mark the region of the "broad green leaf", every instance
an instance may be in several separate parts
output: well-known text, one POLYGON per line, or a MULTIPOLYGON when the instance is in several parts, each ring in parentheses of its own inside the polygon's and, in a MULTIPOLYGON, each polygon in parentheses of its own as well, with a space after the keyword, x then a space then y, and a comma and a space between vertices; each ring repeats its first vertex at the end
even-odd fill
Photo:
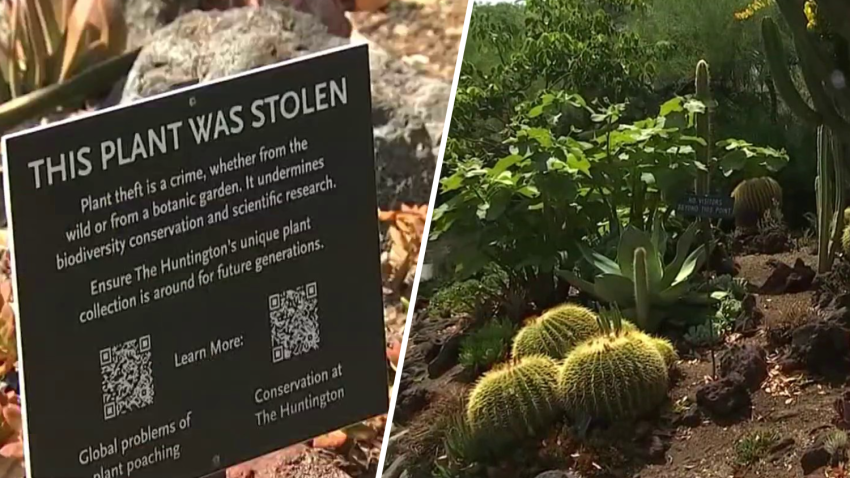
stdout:
POLYGON ((579 249, 586 261, 601 272, 609 274, 621 274, 620 268, 616 262, 605 256, 594 251, 583 244, 579 244, 579 249))
POLYGON ((672 112, 678 112, 683 111, 682 98, 678 97, 671 99, 661 105, 660 110, 660 116, 666 116, 672 112))
POLYGON ((500 174, 504 171, 513 166, 524 159, 523 157, 517 154, 511 154, 511 155, 501 158, 496 164, 489 172, 490 175, 494 177, 500 174))
POLYGON ((536 140, 542 147, 548 148, 552 146, 553 144, 552 136, 550 131, 542 128, 527 128, 526 133, 530 138, 536 140))

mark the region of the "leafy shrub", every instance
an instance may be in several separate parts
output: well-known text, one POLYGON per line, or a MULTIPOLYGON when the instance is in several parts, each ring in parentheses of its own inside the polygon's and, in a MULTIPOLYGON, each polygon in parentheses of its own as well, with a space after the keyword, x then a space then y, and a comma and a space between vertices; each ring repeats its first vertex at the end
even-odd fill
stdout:
POLYGON ((476 370, 488 368, 506 357, 514 331, 514 325, 509 320, 494 320, 486 323, 481 327, 463 339, 460 348, 459 361, 462 365, 476 370))
POLYGON ((434 293, 428 305, 428 315, 434 317, 448 317, 466 314, 471 314, 475 315, 483 311, 490 303, 496 291, 488 284, 476 279, 469 279, 451 283, 434 293))

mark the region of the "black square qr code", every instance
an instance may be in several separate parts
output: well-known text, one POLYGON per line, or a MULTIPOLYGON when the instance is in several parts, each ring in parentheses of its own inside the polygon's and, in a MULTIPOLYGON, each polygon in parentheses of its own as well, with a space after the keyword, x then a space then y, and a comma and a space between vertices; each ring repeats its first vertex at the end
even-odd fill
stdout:
POLYGON ((100 360, 104 419, 109 420, 134 410, 143 408, 153 403, 154 395, 154 387, 151 363, 151 337, 147 335, 139 338, 129 340, 125 342, 100 350, 100 360))
POLYGON ((269 296, 269 311, 272 348, 272 361, 275 363, 290 359, 319 348, 320 340, 318 297, 318 289, 316 281, 269 296))

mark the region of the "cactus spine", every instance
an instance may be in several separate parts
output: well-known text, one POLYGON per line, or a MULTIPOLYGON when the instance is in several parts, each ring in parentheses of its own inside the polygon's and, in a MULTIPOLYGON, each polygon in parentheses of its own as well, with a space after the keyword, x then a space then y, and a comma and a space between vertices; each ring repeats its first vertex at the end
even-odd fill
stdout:
POLYGON ((512 346, 512 357, 517 358, 539 355, 543 355, 555 359, 562 359, 577 344, 599 333, 597 322, 597 316, 590 310, 577 304, 562 304, 546 311, 539 317, 521 329, 514 339, 512 346))
POLYGON ((577 346, 564 361, 558 372, 558 395, 567 414, 574 418, 588 417, 612 421, 638 417, 647 413, 659 406, 666 396, 669 384, 668 367, 652 338, 640 331, 633 330, 599 336, 577 346))
POLYGON ((661 355, 667 367, 672 367, 679 358, 674 346, 669 340, 658 337, 650 337, 650 341, 651 343, 661 355))
POLYGON ((638 326, 645 330, 648 325, 650 312, 649 287, 649 279, 647 269, 647 265, 646 250, 641 247, 635 249, 634 254, 634 281, 636 313, 636 319, 638 326))
POLYGON ((533 356, 524 358, 514 365, 508 365, 492 370, 481 377, 470 394, 467 406, 467 420, 474 435, 486 441, 492 446, 498 447, 512 440, 532 436, 551 423, 560 411, 560 405, 556 395, 557 381, 557 366, 550 358, 541 356, 533 356))

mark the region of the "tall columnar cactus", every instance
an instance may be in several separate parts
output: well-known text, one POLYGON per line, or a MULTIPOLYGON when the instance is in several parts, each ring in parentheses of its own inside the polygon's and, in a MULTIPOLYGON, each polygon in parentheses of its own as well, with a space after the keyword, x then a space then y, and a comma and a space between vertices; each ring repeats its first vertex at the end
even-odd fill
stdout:
POLYGON ((850 5, 844 0, 817 0, 817 10, 807 1, 804 7, 796 0, 775 0, 791 31, 801 70, 812 104, 808 104, 797 90, 790 73, 786 54, 778 27, 770 17, 762 21, 762 35, 767 59, 776 88, 794 114, 818 130, 818 177, 817 188, 819 248, 818 271, 822 273, 830 269, 841 238, 844 219, 841 213, 845 205, 845 166, 844 149, 850 142, 850 124, 844 116, 850 111, 850 92, 847 87, 850 76, 850 45, 850 5))
POLYGON ((593 418, 614 421, 642 416, 658 407, 666 396, 669 384, 668 366, 651 337, 637 330, 605 334, 589 340, 576 347, 563 362, 558 373, 558 395, 567 414, 574 418, 593 418))
POLYGON ((831 131, 823 125, 818 126, 817 173, 816 185, 818 224, 818 273, 824 273, 830 271, 837 250, 842 247, 841 236, 844 228, 845 218, 844 208, 845 202, 844 173, 842 147, 835 139, 831 131))
POLYGON ((557 380, 557 366, 550 358, 541 356, 533 356, 524 358, 516 364, 509 364, 492 370, 481 377, 470 394, 467 406, 467 420, 474 435, 494 446, 499 446, 516 439, 521 439, 535 434, 551 423, 560 411, 560 405, 556 394, 557 380))
MULTIPOLYGON (((596 314, 590 310, 577 304, 562 304, 546 311, 540 316, 521 329, 514 339, 512 347, 512 357, 516 359, 528 356, 542 355, 561 360, 577 344, 599 333, 596 314)), ((634 328, 633 324, 627 324, 626 328, 634 328)))
MULTIPOLYGON (((706 169, 697 173, 696 184, 696 193, 701 196, 708 195, 710 191, 710 175, 712 159, 711 140, 710 112, 711 100, 709 66, 705 60, 700 60, 697 65, 695 85, 696 99, 704 103, 705 107, 704 112, 695 115, 696 128, 697 136, 704 141, 705 145, 697 144, 697 159, 704 165, 706 169)), ((704 243, 710 245, 711 237, 711 229, 708 217, 700 220, 704 243)))

